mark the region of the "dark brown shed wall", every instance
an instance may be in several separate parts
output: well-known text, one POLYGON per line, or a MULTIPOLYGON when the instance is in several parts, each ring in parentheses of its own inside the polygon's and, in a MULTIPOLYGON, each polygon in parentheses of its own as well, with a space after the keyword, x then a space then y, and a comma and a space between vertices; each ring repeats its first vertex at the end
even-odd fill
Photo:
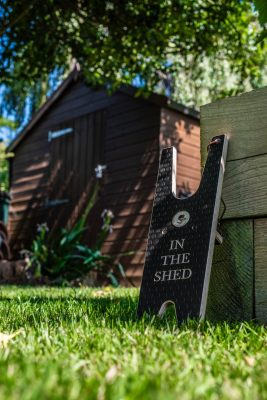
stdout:
POLYGON ((49 193, 50 165, 50 145, 48 141, 48 131, 55 126, 72 124, 88 126, 89 122, 79 122, 92 117, 92 113, 101 110, 105 110, 106 116, 106 133, 104 145, 104 162, 108 168, 102 184, 100 205, 111 210, 115 213, 114 229, 104 246, 104 251, 114 254, 131 250, 140 250, 135 255, 121 260, 127 267, 128 274, 135 277, 136 282, 140 280, 142 266, 157 170, 159 149, 158 140, 160 121, 160 108, 145 101, 119 92, 110 97, 103 90, 95 92, 81 82, 77 82, 67 89, 62 96, 17 147, 15 151, 15 157, 12 162, 11 189, 13 199, 11 208, 9 225, 13 250, 17 251, 29 245, 36 232, 36 224, 46 221, 50 225, 51 221, 47 220, 52 213, 44 206, 49 193))
POLYGON ((161 112, 160 144, 160 148, 171 146, 175 146, 177 150, 177 196, 189 193, 194 193, 198 188, 201 176, 200 159, 200 133, 199 120, 193 118, 180 113, 175 112, 169 109, 163 108, 161 112))
POLYGON ((127 273, 135 283, 139 284, 141 279, 144 256, 152 206, 154 189, 157 175, 159 147, 158 138, 160 122, 160 109, 140 99, 134 99, 129 96, 126 100, 123 95, 122 100, 108 110, 107 129, 105 145, 105 159, 108 169, 105 177, 104 194, 104 204, 115 213, 114 229, 108 238, 104 246, 104 251, 113 254, 135 251, 134 255, 121 258, 122 264, 127 265, 127 273))
MULTIPOLYGON (((156 105, 120 92, 108 96, 104 90, 94 91, 79 80, 70 86, 20 143, 16 148, 12 164, 11 183, 12 201, 9 226, 11 234, 11 244, 15 252, 29 246, 36 233, 36 223, 47 222, 50 227, 56 220, 61 223, 60 215, 64 214, 72 223, 86 202, 90 180, 88 171, 93 172, 90 145, 96 138, 96 132, 100 132, 95 123, 101 118, 101 124, 105 124, 105 136, 102 146, 103 153, 102 162, 108 166, 101 184, 100 196, 94 220, 100 225, 100 213, 103 208, 111 209, 115 215, 113 231, 109 236, 103 247, 104 252, 115 255, 130 251, 135 251, 134 255, 121 258, 121 262, 127 269, 127 273, 136 284, 140 283, 154 193, 159 157, 159 149, 173 144, 178 150, 177 182, 178 192, 196 191, 200 178, 200 149, 199 123, 196 119, 166 108, 161 109, 156 105), (74 185, 66 191, 71 199, 70 204, 47 209, 45 205, 51 191, 50 183, 53 163, 58 158, 66 165, 66 158, 71 161, 73 175, 77 177, 74 185), (48 141, 48 131, 57 127, 67 127, 71 125, 77 135, 72 139, 67 137, 53 149, 48 141)), ((56 179, 54 185, 60 186, 60 180, 56 179)), ((61 165, 60 175, 65 170, 61 165)))

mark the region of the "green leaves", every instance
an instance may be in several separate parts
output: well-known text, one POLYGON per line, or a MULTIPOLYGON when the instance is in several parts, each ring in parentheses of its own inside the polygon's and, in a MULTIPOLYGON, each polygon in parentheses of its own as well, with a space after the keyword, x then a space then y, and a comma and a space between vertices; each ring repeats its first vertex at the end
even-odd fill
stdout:
POLYGON ((62 229, 58 232, 50 236, 47 224, 42 224, 38 226, 38 233, 36 238, 33 242, 30 252, 28 252, 28 270, 36 280, 46 276, 50 281, 55 283, 70 282, 76 279, 82 278, 91 271, 97 271, 103 284, 107 279, 114 287, 119 285, 116 275, 125 279, 125 276, 122 265, 114 262, 115 258, 108 255, 103 255, 101 251, 102 245, 110 231, 113 215, 111 211, 105 209, 102 215, 103 221, 103 225, 98 235, 95 245, 90 248, 82 243, 82 238, 86 229, 85 226, 87 218, 95 202, 98 192, 99 184, 97 183, 94 188, 92 194, 85 211, 81 217, 71 229, 62 229))
POLYGON ((9 168, 8 159, 12 158, 15 155, 11 152, 7 153, 6 150, 6 146, 4 142, 0 142, 0 191, 8 191, 9 189, 9 168))
POLYGON ((255 5, 257 10, 258 10, 259 14, 259 20, 261 24, 263 24, 267 23, 267 4, 266 0, 254 0, 255 5))
POLYGON ((260 35, 258 41, 259 42, 260 42, 265 38, 267 37, 267 4, 266 0, 254 0, 255 6, 259 13, 259 20, 261 24, 263 27, 263 31, 260 35))
MULTIPOLYGON (((163 1, 147 0, 139 2, 112 0, 82 2, 77 0, 70 2, 54 1, 42 2, 36 7, 28 7, 26 12, 21 1, 15 0, 11 5, 3 3, 1 16, 6 33, 0 38, 1 59, 0 70, 1 81, 6 84, 5 104, 18 114, 22 115, 25 110, 25 99, 30 97, 31 113, 42 102, 53 86, 50 78, 52 71, 60 79, 67 74, 74 59, 79 62, 88 83, 93 86, 109 84, 114 90, 122 84, 129 84, 136 76, 144 83, 146 91, 153 90, 160 84, 163 91, 166 85, 174 92, 173 82, 181 77, 179 86, 174 93, 175 100, 182 101, 190 96, 190 90, 181 89, 184 76, 194 90, 189 101, 194 102, 195 94, 200 88, 207 91, 209 99, 216 98, 220 95, 244 90, 244 79, 253 87, 261 85, 259 77, 264 75, 263 65, 266 60, 266 51, 257 41, 263 30, 259 25, 255 11, 250 0, 237 1, 233 0, 169 0, 163 1), (204 74, 199 65, 206 58, 212 65, 214 60, 220 59, 219 65, 228 64, 230 70, 234 70, 237 78, 229 90, 226 84, 221 91, 215 80, 206 90, 203 79, 204 74), (253 60, 250 64, 247 60, 253 60)), ((265 0, 256 0, 256 5, 260 11, 260 20, 264 23, 266 16, 265 0)))
POLYGON ((16 122, 7 118, 6 118, 2 116, 0 116, 0 128, 4 127, 5 128, 15 129, 17 126, 16 122))

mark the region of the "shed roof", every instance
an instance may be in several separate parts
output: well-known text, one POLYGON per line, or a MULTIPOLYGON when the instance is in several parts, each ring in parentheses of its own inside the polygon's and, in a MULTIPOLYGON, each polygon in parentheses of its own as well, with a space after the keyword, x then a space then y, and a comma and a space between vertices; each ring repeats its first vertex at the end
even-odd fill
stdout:
MULTIPOLYGON (((57 89, 39 109, 33 116, 29 122, 24 128, 17 136, 9 145, 7 151, 13 151, 29 132, 43 116, 62 95, 65 91, 71 84, 79 79, 80 73, 79 69, 75 67, 64 81, 61 83, 57 89)), ((181 113, 189 116, 195 119, 200 120, 199 112, 194 109, 187 107, 183 105, 170 100, 167 96, 161 95, 155 93, 151 93, 148 97, 144 98, 144 100, 157 105, 160 107, 168 108, 181 113)), ((126 86, 126 85, 117 90, 131 96, 135 96, 138 89, 132 86, 126 86)))

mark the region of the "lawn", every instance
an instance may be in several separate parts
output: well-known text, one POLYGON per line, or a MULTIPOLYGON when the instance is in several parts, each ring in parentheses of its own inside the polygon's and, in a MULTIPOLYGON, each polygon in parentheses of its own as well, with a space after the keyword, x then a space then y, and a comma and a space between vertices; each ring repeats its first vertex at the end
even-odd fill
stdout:
POLYGON ((190 322, 179 327, 176 326, 172 314, 162 320, 145 318, 140 321, 136 321, 136 312, 138 293, 136 289, 99 290, 85 289, 63 289, 2 287, 0 291, 1 323, 0 332, 0 399, 39 399, 117 399, 262 399, 267 399, 267 335, 264 327, 244 323, 232 325, 226 323, 218 324, 190 322))

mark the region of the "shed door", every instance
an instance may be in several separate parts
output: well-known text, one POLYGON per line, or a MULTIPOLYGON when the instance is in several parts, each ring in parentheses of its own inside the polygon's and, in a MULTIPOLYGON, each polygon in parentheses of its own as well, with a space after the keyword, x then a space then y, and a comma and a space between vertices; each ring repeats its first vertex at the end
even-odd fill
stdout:
POLYGON ((48 135, 48 139, 50 142, 50 172, 49 187, 47 205, 49 212, 49 226, 53 229, 65 226, 71 226, 81 214, 87 205, 89 196, 92 189, 92 178, 94 175, 94 170, 97 165, 104 163, 103 156, 105 125, 105 110, 101 110, 55 126, 51 129, 48 135))

